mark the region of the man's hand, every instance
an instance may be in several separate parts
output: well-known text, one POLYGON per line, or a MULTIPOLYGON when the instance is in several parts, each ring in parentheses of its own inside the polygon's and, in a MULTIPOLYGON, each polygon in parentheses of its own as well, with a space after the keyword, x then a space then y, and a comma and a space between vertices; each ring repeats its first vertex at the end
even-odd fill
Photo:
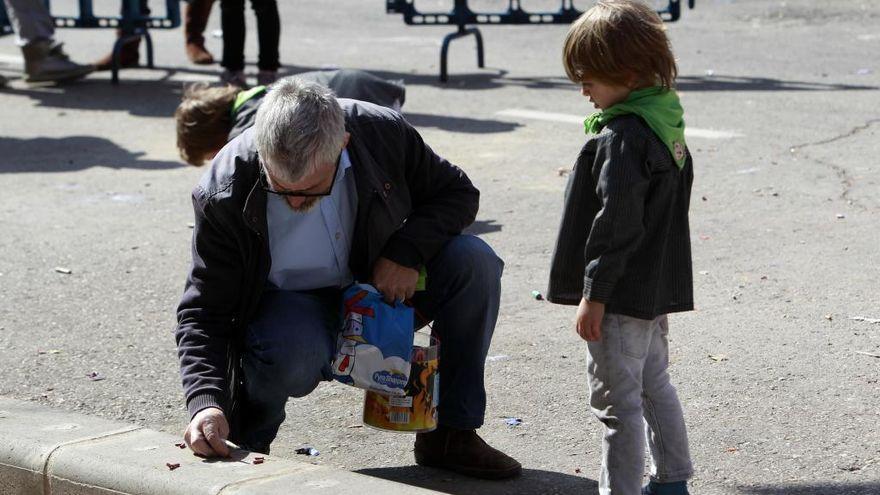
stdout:
POLYGON ((413 296, 418 282, 419 275, 419 271, 411 268, 400 265, 384 257, 380 257, 374 265, 372 281, 374 285, 383 295, 386 302, 391 303, 398 301, 405 301, 413 296))
POLYGON ((186 430, 184 436, 185 443, 195 454, 205 457, 229 457, 230 451, 225 442, 229 434, 229 425, 222 410, 215 407, 209 407, 197 413, 193 418, 186 430))
POLYGON ((576 322, 576 331, 580 337, 586 341, 599 341, 601 338, 601 326, 605 311, 605 304, 593 301, 589 301, 584 298, 582 298, 577 311, 576 322))

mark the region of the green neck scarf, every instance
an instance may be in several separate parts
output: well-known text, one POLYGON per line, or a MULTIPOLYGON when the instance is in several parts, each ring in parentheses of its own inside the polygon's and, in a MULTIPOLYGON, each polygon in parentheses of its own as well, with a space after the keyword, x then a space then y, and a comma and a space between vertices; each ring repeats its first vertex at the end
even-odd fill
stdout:
POLYGON ((242 105, 249 100, 254 97, 261 94, 267 90, 267 86, 261 85, 260 86, 256 86, 247 90, 241 91, 238 93, 231 109, 231 114, 234 116, 242 105))
POLYGON ((686 145, 684 136, 685 124, 683 118, 683 111, 677 92, 657 86, 631 92, 627 99, 606 109, 591 115, 584 122, 586 134, 598 134, 612 118, 626 114, 634 114, 642 118, 667 147, 679 168, 683 168, 686 160, 686 145))

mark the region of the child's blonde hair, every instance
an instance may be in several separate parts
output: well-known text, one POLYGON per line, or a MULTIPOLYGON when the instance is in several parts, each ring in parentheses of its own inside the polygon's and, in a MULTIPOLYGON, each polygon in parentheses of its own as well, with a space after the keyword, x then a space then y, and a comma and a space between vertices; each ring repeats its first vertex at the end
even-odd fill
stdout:
POLYGON ((231 125, 231 108, 235 99, 241 88, 233 86, 217 87, 210 87, 205 83, 197 83, 186 88, 182 100, 174 114, 177 132, 177 145, 181 158, 188 163, 195 166, 201 166, 205 159, 220 149, 226 144, 231 125))
POLYGON ((563 62, 567 76, 574 82, 579 83, 586 77, 592 77, 604 82, 621 85, 629 85, 633 80, 640 85, 660 85, 668 89, 672 88, 678 72, 663 21, 655 11, 644 3, 634 0, 602 0, 579 17, 571 26, 564 42, 563 62))

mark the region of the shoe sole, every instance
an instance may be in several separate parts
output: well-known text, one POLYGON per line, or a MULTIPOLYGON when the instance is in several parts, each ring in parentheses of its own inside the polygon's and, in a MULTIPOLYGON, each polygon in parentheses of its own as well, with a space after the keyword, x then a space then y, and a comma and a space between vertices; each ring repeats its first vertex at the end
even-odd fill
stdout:
POLYGON ((77 80, 83 78, 94 71, 90 68, 88 70, 78 71, 67 73, 32 77, 28 76, 24 81, 28 83, 53 82, 67 82, 77 80))

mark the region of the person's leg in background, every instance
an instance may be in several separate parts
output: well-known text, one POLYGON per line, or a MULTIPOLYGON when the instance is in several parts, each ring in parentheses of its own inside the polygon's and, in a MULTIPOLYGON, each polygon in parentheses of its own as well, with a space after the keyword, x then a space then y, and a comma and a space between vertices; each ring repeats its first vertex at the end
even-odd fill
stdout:
POLYGON ((221 22, 223 33, 223 54, 221 64, 225 70, 221 75, 221 82, 244 88, 248 87, 244 73, 244 57, 245 37, 244 0, 221 0, 221 22))
POLYGON ((185 50, 188 57, 191 62, 204 65, 213 63, 214 59, 212 55, 204 46, 205 41, 204 34, 211 11, 214 0, 190 0, 184 7, 184 26, 185 50))
MULTIPOLYGON (((126 68, 137 67, 139 64, 139 48, 141 37, 139 36, 127 41, 122 45, 120 53, 119 64, 119 68, 126 68)), ((102 71, 105 70, 111 70, 112 66, 112 50, 106 55, 95 62, 96 70, 102 71)), ((138 8, 142 16, 147 16, 151 13, 148 4, 148 0, 139 0, 138 4, 138 8)), ((116 29, 117 38, 123 35, 122 30, 116 29)), ((123 4, 123 10, 120 15, 125 16, 124 12, 125 4, 123 4)))
POLYGON ((81 78, 92 71, 94 67, 73 63, 64 51, 62 43, 54 41, 54 22, 49 11, 42 0, 5 0, 6 10, 13 28, 17 36, 17 43, 21 48, 25 62, 26 81, 31 82, 61 81, 81 78))
POLYGON ((280 19, 276 0, 251 0, 251 5, 254 11, 257 21, 259 47, 257 80, 259 85, 268 85, 274 82, 278 77, 277 73, 280 66, 279 55, 280 29, 280 19))

